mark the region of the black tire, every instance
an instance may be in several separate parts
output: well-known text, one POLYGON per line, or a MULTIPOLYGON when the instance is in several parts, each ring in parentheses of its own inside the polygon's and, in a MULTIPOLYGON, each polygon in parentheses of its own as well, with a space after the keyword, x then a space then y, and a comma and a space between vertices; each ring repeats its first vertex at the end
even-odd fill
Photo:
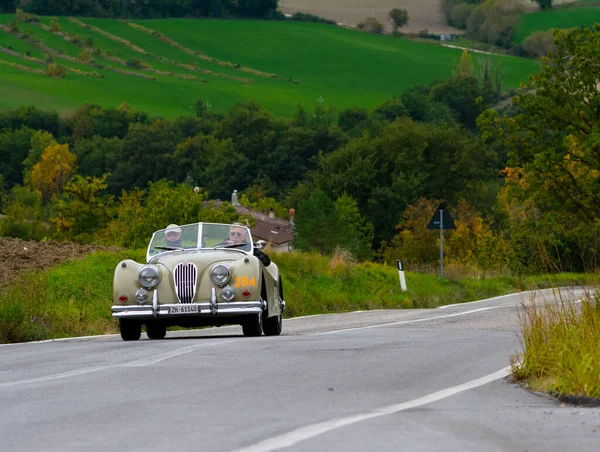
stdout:
POLYGON ((263 313, 258 313, 260 314, 249 315, 247 320, 242 325, 243 335, 249 337, 254 337, 262 335, 263 323, 263 313))
POLYGON ((129 319, 123 319, 119 319, 120 332, 121 336, 124 341, 132 341, 139 340, 141 336, 141 323, 137 321, 129 319))
POLYGON ((282 314, 280 313, 279 315, 272 317, 268 317, 264 319, 263 324, 263 331, 266 336, 277 336, 281 334, 282 328, 282 314))
POLYGON ((146 331, 148 338, 153 339, 158 339, 158 340, 162 339, 166 336, 167 328, 164 323, 157 322, 155 323, 150 323, 146 324, 146 331))
MULTIPOLYGON (((272 317, 267 317, 263 319, 263 331, 266 336, 277 336, 281 334, 282 330, 282 314, 281 310, 279 315, 272 317)), ((279 298, 283 301, 283 291, 282 282, 280 278, 278 282, 279 288, 279 298)))

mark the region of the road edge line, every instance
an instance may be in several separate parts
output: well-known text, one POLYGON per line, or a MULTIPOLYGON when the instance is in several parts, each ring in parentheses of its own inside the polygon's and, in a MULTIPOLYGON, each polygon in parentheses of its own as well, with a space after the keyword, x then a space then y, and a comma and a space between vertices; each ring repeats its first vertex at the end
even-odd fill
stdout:
POLYGON ((233 452, 269 452, 292 446, 298 443, 329 432, 336 429, 367 420, 396 413, 418 407, 447 398, 462 392, 479 387, 497 380, 504 378, 510 374, 511 366, 507 366, 501 370, 456 386, 444 389, 410 401, 379 408, 369 412, 320 422, 299 428, 291 431, 259 442, 249 446, 234 450, 233 452))

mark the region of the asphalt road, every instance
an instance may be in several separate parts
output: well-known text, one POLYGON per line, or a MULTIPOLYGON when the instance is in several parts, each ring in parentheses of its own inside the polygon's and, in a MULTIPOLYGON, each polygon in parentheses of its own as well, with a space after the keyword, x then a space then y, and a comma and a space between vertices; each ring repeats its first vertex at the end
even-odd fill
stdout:
POLYGON ((519 349, 517 313, 521 301, 530 302, 531 294, 508 296, 434 310, 372 311, 284 320, 284 335, 277 337, 243 338, 240 326, 168 333, 164 341, 122 342, 118 335, 0 346, 0 451, 264 451, 284 449, 296 451, 424 451, 435 450, 462 451, 600 451, 600 409, 570 407, 543 396, 531 394, 506 380, 510 356, 519 349))

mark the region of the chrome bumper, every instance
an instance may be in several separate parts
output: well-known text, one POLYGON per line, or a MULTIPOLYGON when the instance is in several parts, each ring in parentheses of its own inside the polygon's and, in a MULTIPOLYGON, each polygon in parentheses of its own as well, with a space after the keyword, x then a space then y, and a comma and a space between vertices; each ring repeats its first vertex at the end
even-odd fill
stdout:
POLYGON ((151 305, 132 305, 124 306, 112 305, 112 316, 120 318, 167 318, 197 316, 227 316, 253 314, 257 314, 263 311, 262 301, 249 301, 247 302, 222 302, 217 304, 216 309, 213 309, 210 302, 183 304, 167 304, 159 305, 156 310, 151 305), (169 314, 169 307, 179 307, 182 306, 197 306, 199 313, 187 313, 169 314))
POLYGON ((267 308, 265 300, 237 302, 217 302, 217 297, 214 287, 211 291, 210 301, 206 302, 183 304, 178 303, 168 304, 159 304, 158 294, 155 290, 152 301, 152 305, 112 305, 112 316, 119 318, 138 318, 142 319, 163 318, 190 317, 221 317, 254 314, 258 314, 267 308), (180 307, 183 306, 198 306, 198 312, 194 313, 170 313, 170 307, 180 307))

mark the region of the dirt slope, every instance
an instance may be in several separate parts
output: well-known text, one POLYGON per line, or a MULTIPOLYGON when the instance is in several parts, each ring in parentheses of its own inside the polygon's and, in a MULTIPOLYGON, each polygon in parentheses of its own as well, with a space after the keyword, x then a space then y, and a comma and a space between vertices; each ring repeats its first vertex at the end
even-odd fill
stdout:
POLYGON ((93 245, 81 245, 74 243, 66 242, 62 243, 54 242, 46 242, 24 241, 20 239, 12 238, 0 237, 0 278, 0 286, 17 277, 22 271, 27 270, 46 269, 57 265, 65 261, 82 258, 87 254, 102 250, 115 251, 118 248, 93 245))
MULTIPOLYGON (((345 25, 353 27, 367 17, 375 17, 385 26, 388 33, 392 30, 388 15, 389 11, 394 8, 405 8, 409 14, 409 24, 401 29, 405 33, 417 33, 421 30, 427 29, 431 33, 461 33, 460 31, 447 25, 440 8, 440 0, 330 0, 326 1, 318 0, 279 0, 279 8, 285 13, 292 14, 296 12, 304 12, 334 20, 345 25)), ((517 0, 524 4, 527 10, 535 10, 539 8, 533 0, 517 0)), ((555 5, 572 2, 575 0, 554 0, 555 5)))

